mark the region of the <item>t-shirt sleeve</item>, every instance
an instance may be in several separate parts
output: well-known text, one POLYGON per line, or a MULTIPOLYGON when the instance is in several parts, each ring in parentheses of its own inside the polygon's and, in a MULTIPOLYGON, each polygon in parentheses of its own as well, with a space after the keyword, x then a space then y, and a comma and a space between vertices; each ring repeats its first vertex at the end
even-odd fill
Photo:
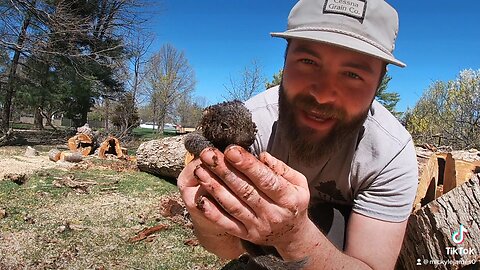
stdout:
POLYGON ((410 140, 379 173, 378 175, 359 189, 354 199, 353 211, 366 216, 385 221, 394 222, 401 222, 407 219, 411 212, 418 184, 418 168, 415 150, 412 140, 410 140))

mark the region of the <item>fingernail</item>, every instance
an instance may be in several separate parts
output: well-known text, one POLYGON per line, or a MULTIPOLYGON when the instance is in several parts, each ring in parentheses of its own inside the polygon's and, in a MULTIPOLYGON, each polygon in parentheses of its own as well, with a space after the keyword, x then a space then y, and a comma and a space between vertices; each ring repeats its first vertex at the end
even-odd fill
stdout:
POLYGON ((218 164, 218 158, 213 148, 205 148, 201 153, 201 158, 203 162, 207 165, 211 167, 216 167, 218 164))
POLYGON ((204 178, 205 176, 205 170, 201 165, 197 165, 193 172, 194 176, 198 182, 200 182, 205 183, 205 182, 202 178, 202 174, 204 178))
POLYGON ((227 148, 225 152, 225 156, 226 156, 228 160, 234 163, 238 163, 243 160, 243 155, 241 151, 240 147, 236 146, 232 146, 228 148, 227 148))
POLYGON ((194 168, 193 174, 196 180, 199 181, 200 181, 200 179, 197 174, 197 172, 201 167, 201 166, 199 163, 197 166, 196 164, 195 170, 194 168))

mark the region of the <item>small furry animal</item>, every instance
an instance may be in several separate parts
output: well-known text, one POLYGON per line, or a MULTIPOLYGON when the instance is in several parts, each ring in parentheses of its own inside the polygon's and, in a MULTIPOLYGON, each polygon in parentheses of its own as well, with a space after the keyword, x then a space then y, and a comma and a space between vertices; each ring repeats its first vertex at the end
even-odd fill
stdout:
MULTIPOLYGON (((244 105, 241 101, 233 100, 234 101, 225 102, 207 107, 204 112, 199 126, 196 132, 188 134, 185 138, 184 143, 186 150, 196 157, 200 155, 201 151, 207 147, 215 147, 223 152, 228 145, 235 144, 241 146, 248 150, 255 140, 256 126, 252 119, 251 113, 244 105)), ((249 259, 245 269, 250 270, 286 270, 301 269, 305 262, 304 261, 294 262, 286 262, 282 260, 275 248, 271 247, 258 245, 242 239, 242 245, 249 254, 249 259)))

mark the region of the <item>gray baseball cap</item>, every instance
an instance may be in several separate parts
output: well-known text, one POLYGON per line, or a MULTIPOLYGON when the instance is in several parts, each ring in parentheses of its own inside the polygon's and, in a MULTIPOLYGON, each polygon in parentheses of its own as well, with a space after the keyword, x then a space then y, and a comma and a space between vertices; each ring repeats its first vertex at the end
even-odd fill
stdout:
POLYGON ((383 0, 300 0, 292 9, 288 18, 288 29, 284 32, 275 32, 270 34, 274 37, 281 37, 286 39, 295 38, 303 39, 327 43, 347 48, 382 59, 387 62, 404 68, 406 65, 394 57, 392 53, 394 49, 398 31, 398 15, 395 9, 383 0))

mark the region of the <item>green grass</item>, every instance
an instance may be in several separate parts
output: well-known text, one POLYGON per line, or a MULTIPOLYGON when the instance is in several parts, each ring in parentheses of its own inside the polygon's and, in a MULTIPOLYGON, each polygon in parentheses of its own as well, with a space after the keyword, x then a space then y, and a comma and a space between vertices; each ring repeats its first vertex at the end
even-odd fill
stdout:
POLYGON ((185 226, 186 218, 179 216, 172 218, 163 217, 160 213, 162 197, 179 198, 177 187, 163 180, 146 173, 129 170, 117 171, 108 168, 114 161, 96 161, 87 169, 63 170, 54 169, 38 172, 30 177, 28 181, 21 186, 9 181, 0 181, 0 207, 8 213, 0 222, 0 269, 172 269, 220 269, 226 262, 207 252, 200 246, 188 246, 183 243, 194 236, 191 228, 185 226), (154 234, 151 242, 143 240, 133 243, 127 241, 141 230, 159 224, 166 224, 169 228, 154 234), (84 190, 68 187, 54 185, 67 177, 78 182, 94 183, 84 190))
POLYGON ((34 127, 34 125, 33 124, 23 123, 12 123, 12 128, 15 129, 33 129, 34 127))
POLYGON ((133 135, 140 140, 145 140, 160 139, 164 137, 176 136, 178 134, 174 133, 159 133, 158 131, 150 129, 151 128, 142 128, 136 127, 138 128, 133 129, 133 135))
POLYGON ((164 137, 164 135, 160 133, 159 132, 149 128, 142 128, 136 127, 138 128, 133 129, 133 135, 137 138, 141 140, 146 140, 159 139, 164 137))

